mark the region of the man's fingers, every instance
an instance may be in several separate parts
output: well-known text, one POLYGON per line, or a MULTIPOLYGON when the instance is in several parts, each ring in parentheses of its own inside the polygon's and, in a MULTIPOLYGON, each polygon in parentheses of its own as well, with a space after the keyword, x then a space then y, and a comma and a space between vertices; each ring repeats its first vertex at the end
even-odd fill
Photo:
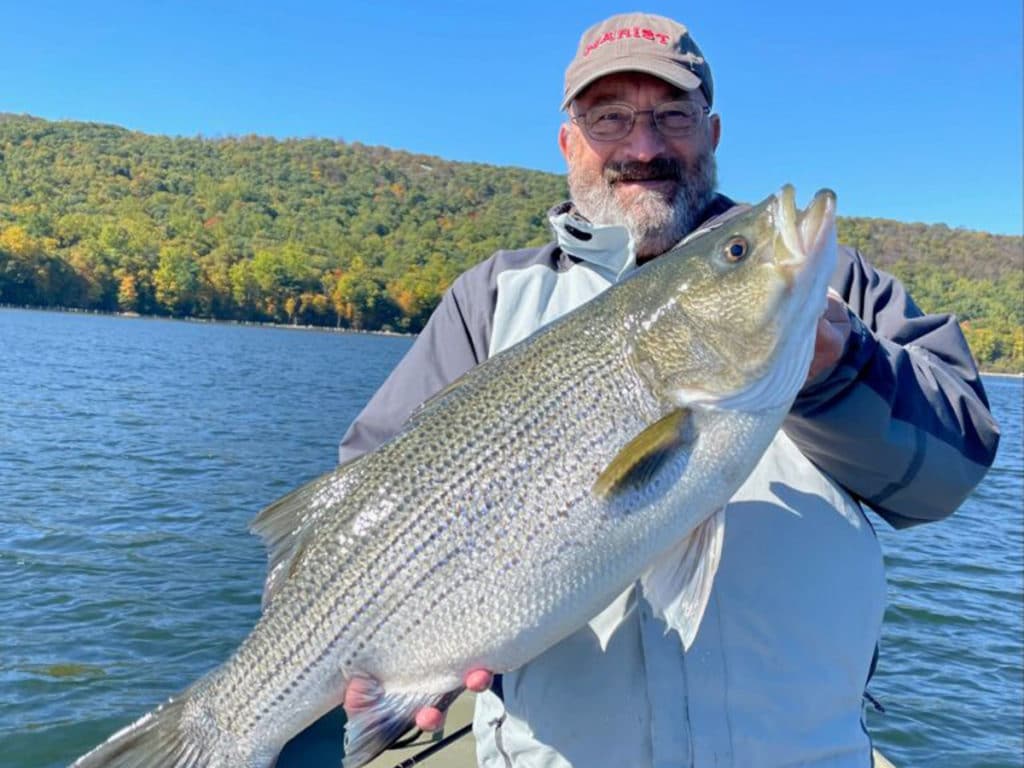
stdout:
MULTIPOLYGON (((421 709, 417 712, 415 720, 417 727, 426 732, 439 730, 444 726, 446 714, 436 707, 429 706, 421 709)), ((468 690, 479 693, 489 688, 493 680, 493 674, 486 669, 478 668, 470 671, 463 677, 464 685, 468 690)))
MULTIPOLYGON (((343 706, 349 714, 354 714, 371 706, 374 702, 370 695, 376 685, 371 681, 360 678, 354 678, 349 681, 344 694, 343 706)), ((420 730, 428 732, 441 729, 445 721, 445 713, 437 707, 429 706, 421 709, 416 713, 415 720, 416 725, 420 730)), ((481 692, 490 688, 494 676, 489 670, 478 668, 469 671, 464 678, 465 687, 472 692, 481 692)))
POLYGON ((465 687, 469 690, 475 692, 482 692, 490 687, 493 680, 493 675, 490 671, 483 669, 474 669, 467 673, 464 679, 465 687))
POLYGON ((827 298, 826 305, 823 317, 833 323, 849 323, 849 319, 847 307, 841 296, 833 289, 829 287, 827 298))
POLYGON ((430 706, 420 709, 417 713, 415 719, 416 726, 421 730, 426 732, 437 731, 443 727, 445 719, 445 714, 439 709, 435 707, 430 706))

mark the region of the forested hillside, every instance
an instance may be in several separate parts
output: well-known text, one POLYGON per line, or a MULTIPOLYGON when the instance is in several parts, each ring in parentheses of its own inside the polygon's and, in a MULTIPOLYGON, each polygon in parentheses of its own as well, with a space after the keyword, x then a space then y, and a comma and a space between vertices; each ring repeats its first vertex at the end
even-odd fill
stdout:
MULTIPOLYGON (((548 240, 546 210, 567 195, 563 176, 520 169, 454 162, 383 148, 321 139, 277 140, 252 136, 213 140, 151 136, 99 124, 46 121, 26 116, 0 115, 0 303, 337 326, 358 329, 418 330, 453 276, 496 250, 538 244, 548 240)), ((1024 256, 1021 238, 874 219, 840 219, 840 239, 860 248, 878 265, 904 278, 924 310, 957 312, 985 369, 1024 371, 1024 256)))

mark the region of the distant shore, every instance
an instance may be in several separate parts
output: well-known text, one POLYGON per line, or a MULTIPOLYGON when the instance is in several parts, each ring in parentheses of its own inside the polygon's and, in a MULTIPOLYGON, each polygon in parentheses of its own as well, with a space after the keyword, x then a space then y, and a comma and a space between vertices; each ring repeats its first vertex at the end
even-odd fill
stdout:
MULTIPOLYGON (((48 312, 57 312, 126 318, 131 319, 161 320, 254 327, 304 331, 314 331, 347 334, 359 334, 394 337, 415 337, 415 333, 391 330, 357 330, 349 328, 300 324, 279 323, 266 321, 248 321, 191 317, 177 317, 157 315, 145 315, 133 312, 110 312, 73 308, 24 306, 8 304, 0 304, 0 309, 9 309, 48 312)), ((1024 378, 1024 372, 996 372, 981 370, 980 373, 985 376, 1007 378, 1024 378)))
POLYGON ((358 330, 350 328, 319 325, 280 323, 268 321, 252 321, 195 317, 191 316, 179 317, 131 312, 115 312, 65 307, 47 307, 7 304, 0 304, 0 309, 4 309, 89 315, 133 319, 154 320, 269 328, 305 331, 317 331, 347 334, 361 334, 398 337, 411 337, 417 335, 409 332, 390 330, 358 330))

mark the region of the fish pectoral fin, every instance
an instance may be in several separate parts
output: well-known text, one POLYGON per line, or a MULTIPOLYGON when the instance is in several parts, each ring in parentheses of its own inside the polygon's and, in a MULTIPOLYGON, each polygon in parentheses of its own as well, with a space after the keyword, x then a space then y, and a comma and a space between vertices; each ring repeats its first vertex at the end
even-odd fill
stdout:
POLYGON ((345 727, 343 768, 359 768, 373 759, 415 726, 416 713, 424 707, 432 706, 444 711, 464 689, 459 689, 438 693, 405 692, 401 693, 389 692, 376 681, 365 677, 360 684, 362 702, 357 711, 348 713, 345 727))
POLYGON ((718 510, 678 544, 660 557, 642 578, 643 593, 657 615, 664 619, 669 628, 678 632, 685 650, 689 650, 694 641, 709 600, 720 559, 724 538, 725 508, 718 510))
POLYGON ((691 428, 691 410, 682 407, 672 411, 646 428, 624 446, 598 476, 591 490, 596 497, 606 499, 630 488, 641 487, 648 484, 661 467, 681 448, 693 442, 694 434, 691 428))

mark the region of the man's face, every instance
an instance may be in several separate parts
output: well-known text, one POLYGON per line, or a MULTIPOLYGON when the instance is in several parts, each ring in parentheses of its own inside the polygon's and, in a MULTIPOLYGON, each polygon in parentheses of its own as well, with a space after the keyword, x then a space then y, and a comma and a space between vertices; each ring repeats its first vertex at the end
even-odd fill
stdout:
MULTIPOLYGON (((633 236, 638 263, 667 251, 698 224, 697 218, 714 194, 716 183, 714 152, 720 136, 720 123, 717 115, 704 116, 691 134, 680 137, 663 136, 654 125, 650 114, 638 114, 630 133, 617 141, 597 141, 588 137, 580 124, 569 121, 560 129, 559 144, 568 165, 568 181, 572 198, 579 212, 597 225, 625 225, 633 236)), ((609 103, 628 104, 638 110, 649 110, 666 102, 687 99, 707 105, 701 91, 682 91, 655 77, 639 73, 620 73, 603 77, 591 85, 577 98, 570 109, 571 116, 580 115, 595 107, 609 103)))

